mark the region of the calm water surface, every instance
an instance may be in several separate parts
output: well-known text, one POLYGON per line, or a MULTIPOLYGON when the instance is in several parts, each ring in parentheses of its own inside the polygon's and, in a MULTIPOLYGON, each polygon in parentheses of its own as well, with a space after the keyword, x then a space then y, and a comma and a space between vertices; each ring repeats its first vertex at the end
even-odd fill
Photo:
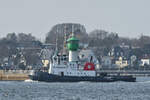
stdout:
POLYGON ((0 100, 150 100, 150 78, 138 78, 137 80, 138 82, 133 83, 126 82, 122 82, 102 83, 93 83, 87 82, 69 83, 55 83, 35 82, 27 82, 7 81, 0 81, 0 100))

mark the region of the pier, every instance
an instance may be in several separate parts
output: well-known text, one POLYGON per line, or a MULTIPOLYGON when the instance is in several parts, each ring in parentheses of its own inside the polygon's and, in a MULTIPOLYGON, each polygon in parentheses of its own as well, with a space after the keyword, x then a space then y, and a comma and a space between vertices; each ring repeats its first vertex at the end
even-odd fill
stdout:
POLYGON ((30 78, 28 76, 31 70, 0 70, 0 80, 5 81, 22 81, 30 78))
POLYGON ((119 74, 123 75, 127 75, 140 76, 150 76, 150 70, 97 70, 97 74, 103 73, 107 73, 109 75, 115 75, 119 74))

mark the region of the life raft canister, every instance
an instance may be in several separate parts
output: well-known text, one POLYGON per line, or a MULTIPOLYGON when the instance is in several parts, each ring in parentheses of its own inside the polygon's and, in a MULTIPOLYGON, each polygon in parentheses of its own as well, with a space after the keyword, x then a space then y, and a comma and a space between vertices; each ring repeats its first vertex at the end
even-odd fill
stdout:
POLYGON ((95 70, 94 64, 90 62, 86 62, 84 66, 84 70, 95 70))

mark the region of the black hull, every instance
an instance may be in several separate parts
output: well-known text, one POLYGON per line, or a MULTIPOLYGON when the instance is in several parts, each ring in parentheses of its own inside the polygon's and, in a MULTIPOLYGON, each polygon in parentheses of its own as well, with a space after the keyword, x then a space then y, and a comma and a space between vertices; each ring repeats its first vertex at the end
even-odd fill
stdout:
POLYGON ((123 76, 119 75, 120 76, 116 75, 118 76, 112 76, 112 79, 119 81, 130 82, 136 82, 136 77, 134 77, 131 75, 125 76, 127 75, 123 76))
POLYGON ((33 80, 37 81, 52 82, 79 82, 83 81, 96 82, 114 82, 115 80, 109 77, 90 77, 86 76, 82 77, 72 76, 61 76, 50 74, 47 73, 47 72, 43 72, 37 75, 29 75, 30 79, 33 80))
POLYGON ((30 79, 37 81, 52 82, 78 82, 82 81, 97 82, 110 82, 119 81, 134 82, 136 81, 136 78, 132 77, 124 76, 119 77, 121 76, 117 76, 107 77, 109 76, 102 77, 98 76, 96 77, 82 76, 84 77, 79 76, 81 77, 75 76, 62 76, 50 74, 46 72, 39 72, 34 75, 29 75, 30 79))

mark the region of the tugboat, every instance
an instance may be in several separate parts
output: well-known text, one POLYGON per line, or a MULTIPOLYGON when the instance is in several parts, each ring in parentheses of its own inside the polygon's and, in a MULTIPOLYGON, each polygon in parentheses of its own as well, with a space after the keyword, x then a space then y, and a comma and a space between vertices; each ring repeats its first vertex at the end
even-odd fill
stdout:
MULTIPOLYGON (((39 81, 50 82, 78 82, 82 81, 97 82, 111 82, 118 81, 121 79, 119 78, 123 79, 124 77, 120 77, 116 76, 110 77, 112 76, 103 75, 97 76, 96 71, 96 64, 92 56, 89 58, 86 59, 90 59, 84 63, 79 59, 78 48, 79 50, 79 41, 72 32, 72 36, 67 40, 67 48, 69 51, 69 56, 65 55, 61 55, 57 52, 57 48, 56 51, 56 52, 51 59, 50 62, 48 71, 40 71, 42 70, 32 72, 29 76, 31 80, 39 81)), ((129 77, 128 78, 131 82, 132 78, 133 77, 129 78, 129 77)))
POLYGON ((78 82, 82 81, 99 82, 111 82, 116 81, 116 80, 110 77, 104 76, 98 76, 96 75, 95 64, 92 57, 91 57, 87 59, 91 59, 83 64, 82 65, 79 59, 78 52, 79 45, 79 41, 72 32, 72 36, 67 40, 67 48, 69 51, 69 56, 65 55, 59 55, 56 49, 56 52, 50 61, 48 72, 42 71, 37 71, 33 72, 29 75, 30 79, 38 81, 51 82, 78 82))

